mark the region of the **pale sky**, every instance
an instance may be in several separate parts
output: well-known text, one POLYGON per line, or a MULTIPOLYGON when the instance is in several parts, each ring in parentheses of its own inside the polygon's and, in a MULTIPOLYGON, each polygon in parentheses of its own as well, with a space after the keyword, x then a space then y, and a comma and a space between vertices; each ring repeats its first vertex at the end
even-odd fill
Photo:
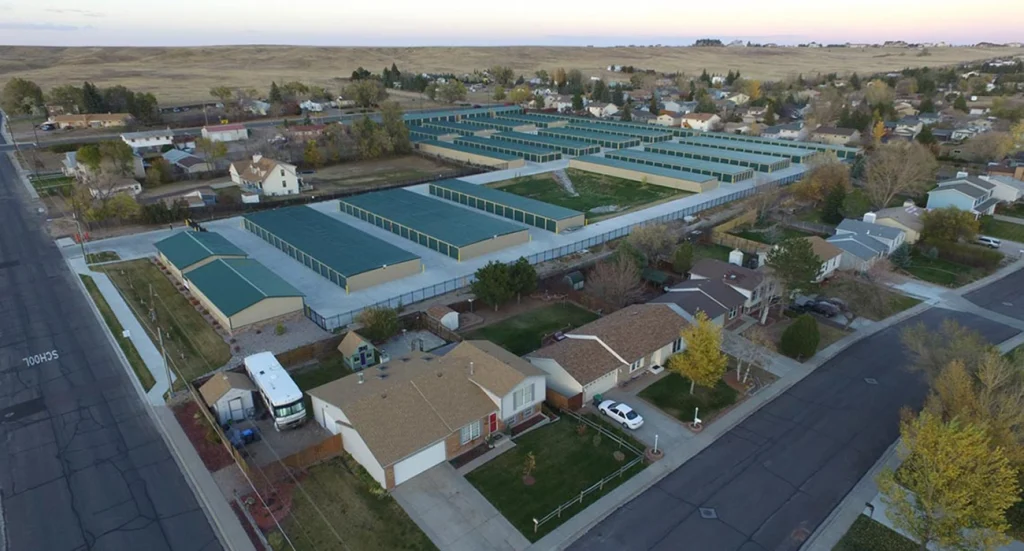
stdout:
POLYGON ((703 37, 789 44, 814 40, 821 43, 906 41, 962 43, 1024 41, 1024 0, 741 0, 727 2, 672 0, 651 0, 635 3, 616 0, 489 2, 463 0, 309 0, 288 3, 280 0, 179 0, 156 2, 133 0, 0 0, 0 45, 182 46, 236 44, 281 44, 339 46, 548 45, 688 44, 703 37))

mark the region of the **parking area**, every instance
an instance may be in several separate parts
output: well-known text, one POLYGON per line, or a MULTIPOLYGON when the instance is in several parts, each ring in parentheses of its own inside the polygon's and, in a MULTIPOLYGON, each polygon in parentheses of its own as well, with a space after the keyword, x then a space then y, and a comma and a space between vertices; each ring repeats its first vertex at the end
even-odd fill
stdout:
POLYGON ((529 547, 529 541, 500 514, 497 509, 448 463, 444 462, 399 485, 392 493, 393 497, 439 549, 450 551, 518 551, 529 547))
POLYGON ((250 462, 257 467, 262 467, 274 463, 317 444, 330 437, 329 433, 313 420, 309 419, 301 426, 297 428, 278 432, 274 427, 273 420, 268 418, 263 420, 245 421, 234 423, 231 427, 243 430, 254 427, 261 436, 259 441, 249 444, 242 450, 250 462))
MULTIPOLYGON (((618 388, 613 389, 603 394, 603 398, 623 402, 628 405, 643 417, 644 423, 640 428, 633 430, 624 429, 649 447, 654 447, 656 435, 659 449, 693 438, 694 434, 680 422, 663 412, 655 406, 636 396, 638 392, 658 380, 659 376, 647 374, 639 381, 635 381, 624 389, 618 388)), ((614 422, 607 416, 600 414, 610 421, 614 422)), ((666 370, 661 376, 668 375, 666 370)))

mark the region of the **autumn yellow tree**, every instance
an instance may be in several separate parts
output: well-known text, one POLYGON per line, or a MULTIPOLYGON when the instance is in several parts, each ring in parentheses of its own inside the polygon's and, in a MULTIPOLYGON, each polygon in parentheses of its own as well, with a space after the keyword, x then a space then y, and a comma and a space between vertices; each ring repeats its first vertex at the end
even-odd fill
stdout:
POLYGON ((531 96, 530 90, 527 87, 521 86, 513 89, 507 95, 508 100, 513 103, 519 104, 527 102, 531 96))
POLYGON ((880 144, 882 139, 886 134, 886 130, 883 121, 879 120, 874 123, 872 127, 871 138, 872 136, 872 143, 875 147, 880 144))
POLYGON ((1020 121, 1011 127, 1010 132, 1013 142, 1014 149, 1020 149, 1024 148, 1024 121, 1020 121))
POLYGON ((878 486, 887 509, 886 514, 895 526, 911 536, 925 549, 930 544, 952 549, 992 549, 1009 541, 1005 534, 1009 527, 1005 517, 1006 510, 1019 500, 1017 476, 1002 448, 993 446, 984 426, 955 419, 947 422, 931 412, 923 411, 918 417, 905 419, 901 424, 902 448, 899 452, 904 461, 897 472, 887 468, 878 476, 878 486))
POLYGON ((712 388, 721 380, 727 368, 728 358, 721 350, 722 334, 721 327, 712 322, 703 311, 698 311, 695 321, 682 331, 681 335, 686 345, 685 350, 670 357, 667 363, 670 369, 691 381, 690 394, 694 392, 695 385, 712 388))
POLYGON ((762 95, 762 89, 761 82, 757 80, 749 80, 745 82, 745 93, 749 96, 751 101, 755 101, 759 99, 762 95))

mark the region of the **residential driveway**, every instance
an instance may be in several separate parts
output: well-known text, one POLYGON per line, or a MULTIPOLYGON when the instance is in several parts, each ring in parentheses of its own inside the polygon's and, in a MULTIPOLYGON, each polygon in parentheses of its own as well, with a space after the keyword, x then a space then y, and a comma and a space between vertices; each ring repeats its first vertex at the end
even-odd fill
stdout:
MULTIPOLYGON (((649 447, 653 447, 655 442, 655 435, 658 436, 658 449, 674 446, 693 437, 692 433, 681 423, 664 413, 660 409, 629 392, 617 388, 604 393, 604 398, 624 402, 640 414, 644 419, 644 424, 638 429, 632 431, 625 429, 649 447)), ((612 419, 601 413, 605 419, 614 422, 612 419)))
POLYGON ((417 525, 422 529, 438 548, 447 551, 521 551, 530 545, 528 540, 521 534, 463 477, 459 475, 449 463, 445 462, 400 485, 392 492, 393 496, 417 525))

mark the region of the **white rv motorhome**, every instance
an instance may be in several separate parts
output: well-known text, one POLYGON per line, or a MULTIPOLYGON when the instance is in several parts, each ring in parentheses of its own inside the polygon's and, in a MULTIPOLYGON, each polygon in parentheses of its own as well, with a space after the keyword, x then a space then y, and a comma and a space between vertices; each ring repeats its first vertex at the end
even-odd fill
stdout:
POLYGON ((254 383, 268 410, 274 418, 274 425, 278 431, 296 427, 303 423, 306 417, 303 394, 287 372, 271 352, 263 352, 246 357, 244 361, 247 373, 254 383))

